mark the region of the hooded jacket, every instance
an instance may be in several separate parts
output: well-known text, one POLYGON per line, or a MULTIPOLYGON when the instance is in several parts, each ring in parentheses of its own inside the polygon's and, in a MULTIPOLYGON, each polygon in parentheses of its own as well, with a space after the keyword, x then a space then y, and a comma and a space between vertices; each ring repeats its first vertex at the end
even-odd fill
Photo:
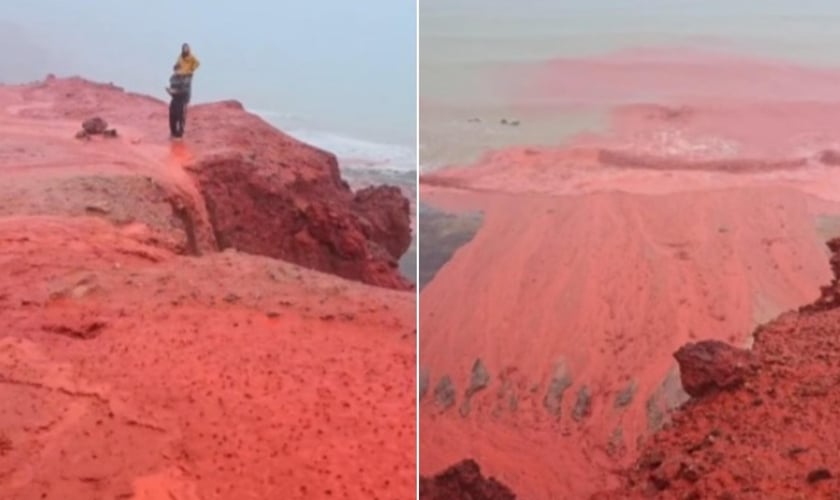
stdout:
POLYGON ((199 60, 191 53, 185 55, 181 54, 176 62, 175 66, 178 73, 182 75, 192 76, 193 74, 198 68, 200 64, 199 60))

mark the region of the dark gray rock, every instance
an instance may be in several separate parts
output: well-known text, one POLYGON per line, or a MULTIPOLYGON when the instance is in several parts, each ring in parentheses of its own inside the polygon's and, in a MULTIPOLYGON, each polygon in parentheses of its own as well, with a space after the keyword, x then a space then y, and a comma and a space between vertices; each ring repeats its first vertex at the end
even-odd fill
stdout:
POLYGON ((455 404, 456 394, 454 385, 451 379, 448 375, 444 375, 439 381, 435 388, 434 393, 435 399, 438 405, 444 410, 448 409, 455 404))
POLYGON ((549 385, 545 396, 543 400, 543 404, 550 414, 558 418, 561 413, 563 396, 565 392, 572 384, 572 380, 571 376, 568 372, 565 362, 560 361, 556 367, 553 375, 549 382, 549 385))
POLYGON ((582 386, 577 393, 577 398, 572 416, 575 421, 579 422, 591 414, 591 393, 587 386, 582 386))

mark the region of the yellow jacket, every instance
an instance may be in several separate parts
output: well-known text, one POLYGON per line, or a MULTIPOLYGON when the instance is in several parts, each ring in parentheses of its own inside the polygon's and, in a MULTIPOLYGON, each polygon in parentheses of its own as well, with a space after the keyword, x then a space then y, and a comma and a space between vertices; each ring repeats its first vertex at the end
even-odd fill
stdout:
POLYGON ((176 63, 176 72, 179 74, 192 76, 195 71, 196 71, 200 64, 199 60, 191 53, 186 56, 180 55, 176 63))

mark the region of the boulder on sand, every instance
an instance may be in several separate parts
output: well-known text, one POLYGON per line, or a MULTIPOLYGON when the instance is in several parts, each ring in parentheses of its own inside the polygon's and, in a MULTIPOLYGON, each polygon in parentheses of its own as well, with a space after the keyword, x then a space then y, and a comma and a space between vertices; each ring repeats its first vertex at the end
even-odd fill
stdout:
POLYGON ((420 477, 420 500, 468 500, 472 499, 495 500, 514 500, 516 497, 511 490, 493 478, 482 476, 479 465, 473 459, 467 459, 451 467, 431 478, 420 477))
POLYGON ((685 391, 693 397, 701 397, 712 392, 733 388, 742 384, 750 364, 751 356, 750 351, 737 348, 723 342, 715 340, 707 340, 695 343, 689 343, 680 348, 674 355, 679 365, 682 385, 685 391))

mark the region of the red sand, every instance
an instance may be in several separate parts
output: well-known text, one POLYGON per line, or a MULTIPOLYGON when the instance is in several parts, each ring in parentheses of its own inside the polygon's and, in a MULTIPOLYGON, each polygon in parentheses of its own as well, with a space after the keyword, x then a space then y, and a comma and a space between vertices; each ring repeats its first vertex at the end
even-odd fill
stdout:
MULTIPOLYGON (((0 399, 6 403, 0 409, 0 499, 96 499, 191 500, 265 498, 412 498, 415 490, 415 303, 413 293, 369 286, 274 259, 230 251, 214 252, 220 233, 209 224, 204 195, 180 163, 203 165, 208 156, 240 148, 243 154, 258 151, 260 164, 290 162, 273 177, 291 176, 303 192, 307 175, 321 185, 326 169, 299 161, 306 155, 324 156, 263 125, 235 129, 259 121, 229 103, 191 109, 189 139, 168 145, 164 104, 79 80, 53 80, 44 85, 0 88, 0 169, 4 178, 0 216, 0 399), (83 117, 98 112, 120 131, 120 138, 79 141, 72 138, 83 117)), ((329 216, 353 221, 350 205, 337 188, 329 216)), ((369 221, 368 234, 375 238, 377 221, 369 221)), ((272 210, 272 198, 267 196, 260 210, 272 210)))
MULTIPOLYGON (((458 251, 421 293, 421 366, 430 376, 429 390, 421 404, 421 474, 433 474, 465 458, 475 458, 487 474, 496 477, 523 498, 579 498, 620 484, 616 472, 635 460, 641 442, 661 420, 664 409, 686 399, 672 375, 674 350, 690 340, 712 338, 743 345, 755 325, 816 298, 830 274, 817 224, 819 215, 840 216, 840 170, 822 163, 822 152, 840 145, 840 105, 818 101, 840 88, 840 71, 812 70, 742 58, 732 63, 718 56, 681 54, 677 65, 669 53, 578 62, 558 61, 522 72, 523 89, 554 89, 573 105, 618 104, 610 131, 580 137, 559 149, 521 148, 487 154, 477 165, 448 169, 422 179, 423 201, 446 209, 483 209, 486 221, 473 240, 458 251), (559 418, 547 411, 544 400, 560 364, 570 385, 562 393, 559 418), (489 383, 470 398, 468 415, 461 413, 475 360, 480 358, 490 376, 489 383), (452 379, 458 399, 444 412, 434 390, 446 374, 452 379)), ((511 94, 524 103, 534 95, 511 94)))
MULTIPOLYGON (((838 329, 840 289, 836 278, 824 291, 819 301, 796 312, 785 314, 758 330, 752 353, 754 370, 748 372, 742 384, 734 390, 710 394, 690 403, 675 414, 672 426, 660 432, 651 440, 622 488, 595 496, 604 499, 653 497, 675 499, 732 498, 837 498, 840 464, 837 452, 840 441, 836 428, 836 409, 840 401, 836 387, 840 374, 840 337, 838 329)), ((832 260, 835 276, 840 276, 840 240, 832 240, 834 254, 832 260)))

